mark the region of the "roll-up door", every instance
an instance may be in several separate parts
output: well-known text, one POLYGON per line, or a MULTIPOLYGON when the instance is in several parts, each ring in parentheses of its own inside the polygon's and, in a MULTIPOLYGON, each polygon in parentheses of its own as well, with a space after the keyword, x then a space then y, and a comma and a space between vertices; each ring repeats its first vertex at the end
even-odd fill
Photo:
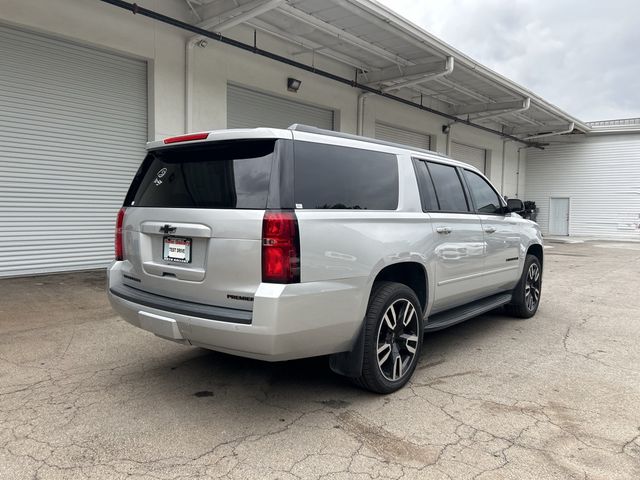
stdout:
POLYGON ((375 135, 377 139, 401 144, 422 149, 431 150, 431 139, 429 135, 409 130, 404 129, 378 122, 375 123, 375 135))
POLYGON ((228 83, 227 88, 227 128, 250 128, 261 127, 284 128, 296 123, 308 125, 330 130, 334 130, 334 110, 323 108, 260 92, 228 83))
POLYGON ((104 267, 113 259, 113 236, 115 219, 131 180, 144 156, 147 137, 147 63, 65 41, 0 25, 0 163, 3 167, 0 188, 0 276, 7 276, 104 267))
POLYGON ((478 169, 483 173, 486 173, 486 150, 479 148, 470 146, 455 142, 452 142, 451 147, 451 158, 470 164, 478 169))

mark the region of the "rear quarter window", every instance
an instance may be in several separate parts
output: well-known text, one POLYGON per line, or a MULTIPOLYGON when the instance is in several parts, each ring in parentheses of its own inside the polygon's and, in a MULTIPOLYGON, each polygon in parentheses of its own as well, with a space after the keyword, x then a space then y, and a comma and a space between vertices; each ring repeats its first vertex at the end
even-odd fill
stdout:
POLYGON ((351 209, 374 210, 396 210, 398 205, 398 172, 397 157, 392 154, 339 146, 297 141, 294 145, 294 200, 297 208, 312 209, 351 209))
POLYGON ((125 206, 181 208, 244 209, 266 209, 275 141, 269 141, 254 141, 207 143, 196 146, 183 146, 164 149, 149 152, 136 176, 125 202, 125 206))

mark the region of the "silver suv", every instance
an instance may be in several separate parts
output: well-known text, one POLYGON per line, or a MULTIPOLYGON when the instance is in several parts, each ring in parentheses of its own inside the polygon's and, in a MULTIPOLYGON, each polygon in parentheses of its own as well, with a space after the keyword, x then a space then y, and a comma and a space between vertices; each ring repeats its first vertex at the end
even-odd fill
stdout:
POLYGON ((170 138, 149 144, 147 155, 135 177, 116 222, 116 260, 109 270, 109 298, 115 310, 129 323, 170 340, 270 362, 330 354, 330 368, 353 379, 364 388, 383 394, 397 390, 410 379, 419 358, 424 332, 445 328, 501 306, 518 317, 533 317, 540 301, 543 255, 541 232, 536 224, 510 212, 502 198, 484 176, 474 168, 432 152, 361 137, 295 125, 286 130, 265 128, 215 131, 170 138))

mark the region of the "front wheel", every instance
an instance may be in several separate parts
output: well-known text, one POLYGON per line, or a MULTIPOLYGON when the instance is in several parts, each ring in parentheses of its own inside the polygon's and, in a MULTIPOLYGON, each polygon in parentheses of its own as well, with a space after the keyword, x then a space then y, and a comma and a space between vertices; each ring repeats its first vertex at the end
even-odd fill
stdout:
POLYGON ((522 277, 513 291, 513 295, 512 302, 506 306, 507 312, 517 317, 524 318, 529 318, 535 315, 539 305, 542 285, 542 267, 539 259, 534 255, 527 255, 525 261, 522 277))
POLYGON ((423 334, 423 323, 421 306, 414 291, 404 284, 392 282, 379 282, 374 285, 365 320, 363 363, 361 375, 353 380, 362 387, 377 393, 391 393, 403 387, 414 373, 422 346, 423 334))

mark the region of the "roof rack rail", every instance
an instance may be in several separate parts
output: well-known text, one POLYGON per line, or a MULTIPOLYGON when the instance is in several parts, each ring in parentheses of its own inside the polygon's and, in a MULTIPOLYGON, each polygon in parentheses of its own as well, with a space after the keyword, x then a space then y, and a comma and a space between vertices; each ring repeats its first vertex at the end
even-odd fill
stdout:
POLYGON ((355 140, 398 148, 418 152, 427 153, 445 158, 449 158, 447 156, 437 152, 425 149, 414 147, 407 145, 382 140, 358 135, 324 129, 317 127, 297 123, 289 126, 289 130, 315 134, 355 140))

